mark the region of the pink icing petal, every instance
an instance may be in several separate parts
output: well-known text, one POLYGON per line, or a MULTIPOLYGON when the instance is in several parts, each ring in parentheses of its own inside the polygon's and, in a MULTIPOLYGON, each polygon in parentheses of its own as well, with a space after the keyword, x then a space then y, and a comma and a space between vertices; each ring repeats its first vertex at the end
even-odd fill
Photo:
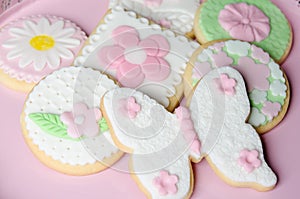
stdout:
POLYGON ((159 22, 160 25, 167 28, 171 28, 171 24, 172 25, 170 21, 166 19, 161 19, 159 22))
POLYGON ((253 58, 257 59, 258 60, 264 64, 268 64, 270 60, 270 58, 269 54, 265 52, 260 48, 256 47, 257 46, 252 45, 251 50, 252 50, 252 54, 253 58))
POLYGON ((154 40, 159 46, 158 51, 159 49, 159 52, 157 56, 162 57, 166 56, 169 53, 170 47, 168 40, 164 37, 160 35, 153 35, 146 38, 149 39, 154 40))
POLYGON ((146 78, 152 81, 160 81, 165 79, 169 76, 170 72, 170 67, 168 62, 167 62, 163 59, 161 59, 153 57, 148 57, 146 61, 141 65, 144 75, 145 73, 146 78))
POLYGON ((218 52, 222 50, 222 49, 225 45, 225 43, 224 42, 221 42, 217 43, 209 47, 209 49, 210 49, 214 50, 218 52))
MULTIPOLYGON (((130 26, 120 26, 118 27, 112 31, 112 38, 114 39, 118 39, 119 36, 124 34, 125 33, 129 33, 131 34, 138 35, 138 33, 136 29, 130 26)), ((114 40, 116 44, 117 42, 118 44, 118 40, 114 40)))
POLYGON ((175 175, 171 175, 167 172, 169 171, 162 170, 156 178, 154 178, 152 182, 154 186, 158 189, 158 191, 161 196, 172 195, 176 194, 178 190, 176 185, 178 182, 178 177, 175 175))
POLYGON ((239 24, 235 26, 230 30, 230 34, 233 38, 246 41, 250 42, 254 42, 255 41, 254 32, 253 34, 253 29, 251 27, 241 24, 239 24), (244 34, 241 34, 242 33, 244 34))
POLYGON ((241 57, 238 62, 238 66, 234 66, 243 76, 247 84, 248 91, 250 92, 255 88, 262 91, 266 91, 270 88, 270 84, 267 78, 270 76, 270 70, 267 65, 261 64, 256 64, 251 58, 247 57, 241 57))
POLYGON ((270 32, 270 28, 269 19, 260 9, 253 5, 249 5, 245 3, 235 3, 233 4, 226 5, 224 9, 220 11, 218 19, 220 24, 233 38, 251 42, 259 42, 267 38, 270 32))
POLYGON ((128 48, 133 47, 138 45, 139 41, 139 39, 138 35, 130 33, 122 33, 122 35, 121 35, 117 38, 118 40, 118 44, 124 48, 128 48))
POLYGON ((150 39, 146 39, 142 40, 139 44, 139 46, 143 48, 146 51, 147 55, 152 56, 156 56, 158 54, 159 50, 159 46, 154 40, 150 39))
POLYGON ((222 74, 221 73, 220 78, 217 78, 216 77, 215 82, 220 90, 221 91, 225 93, 227 95, 231 96, 235 95, 235 91, 236 81, 228 76, 227 74, 222 74))
POLYGON ((67 126, 67 132, 70 137, 75 139, 80 137, 82 136, 82 132, 78 131, 76 124, 75 125, 74 120, 73 113, 71 112, 63 112, 65 113, 61 114, 60 118, 63 123, 67 126))
POLYGON ((130 119, 132 119, 136 118, 137 114, 140 112, 141 108, 141 107, 137 102, 136 104, 136 99, 133 97, 129 97, 126 102, 126 107, 127 113, 130 119))
POLYGON ((246 171, 246 172, 250 173, 254 171, 253 170, 260 167, 262 163, 260 159, 258 158, 259 154, 258 151, 254 150, 249 150, 245 149, 240 152, 240 156, 238 160, 238 164, 243 167, 246 171))
POLYGON ((221 51, 216 54, 213 54, 211 57, 213 62, 216 67, 229 66, 233 63, 233 59, 229 57, 228 56, 225 52, 221 51))
POLYGON ((95 118, 97 121, 101 119, 102 118, 102 114, 100 110, 101 109, 96 108, 94 109, 93 109, 95 117, 95 118))
POLYGON ((262 109, 262 113, 263 113, 269 117, 272 118, 277 116, 281 109, 281 104, 277 102, 271 103, 273 102, 266 101, 268 102, 265 102, 263 107, 262 109))
POLYGON ((146 6, 153 7, 157 7, 161 5, 163 1, 164 0, 145 0, 145 2, 146 6))
POLYGON ((123 53, 124 55, 124 49, 122 47, 116 46, 112 46, 112 47, 108 49, 107 54, 107 56, 106 54, 108 61, 109 59, 109 64, 113 63, 116 64, 116 63, 119 64, 123 62, 124 62, 124 58, 123 53))
POLYGON ((145 75, 143 74, 139 65, 132 64, 128 62, 123 62, 125 63, 122 63, 117 72, 117 78, 118 80, 123 86, 131 88, 135 88, 140 85, 144 81, 145 77, 145 75))
POLYGON ((205 75, 212 70, 211 65, 209 62, 205 62, 201 63, 200 62, 196 62, 193 70, 193 78, 200 79, 205 75))

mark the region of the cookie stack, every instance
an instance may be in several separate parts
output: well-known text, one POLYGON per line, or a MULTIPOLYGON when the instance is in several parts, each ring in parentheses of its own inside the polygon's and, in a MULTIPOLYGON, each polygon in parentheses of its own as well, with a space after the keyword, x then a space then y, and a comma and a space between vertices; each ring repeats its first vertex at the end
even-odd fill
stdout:
POLYGON ((0 82, 13 89, 29 93, 21 117, 21 124, 26 142, 34 154, 45 164, 51 168, 70 175, 83 175, 94 174, 114 165, 121 159, 124 153, 130 156, 128 170, 148 198, 190 198, 194 185, 191 163, 199 163, 204 158, 208 161, 214 171, 225 181, 232 186, 253 188, 260 191, 272 190, 277 182, 277 177, 265 161, 259 133, 266 133, 280 123, 287 111, 290 97, 288 79, 278 64, 283 62, 288 55, 292 44, 292 32, 288 21, 279 9, 268 0, 208 0, 201 3, 197 0, 178 1, 174 0, 112 0, 110 8, 89 37, 74 23, 59 17, 44 15, 25 17, 7 24, 0 32, 0 82))

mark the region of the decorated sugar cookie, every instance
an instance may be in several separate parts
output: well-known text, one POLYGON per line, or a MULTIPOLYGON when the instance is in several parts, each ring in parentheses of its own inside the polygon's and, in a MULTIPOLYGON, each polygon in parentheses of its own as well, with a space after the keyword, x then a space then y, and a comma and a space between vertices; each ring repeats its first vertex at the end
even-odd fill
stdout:
POLYGON ((73 61, 76 54, 78 53, 87 37, 83 31, 75 24, 63 18, 52 16, 40 16, 24 17, 12 22, 0 29, 0 82, 9 87, 16 90, 26 92, 30 91, 34 85, 47 75, 62 67, 70 65, 73 61))
POLYGON ((199 45, 195 42, 191 42, 185 36, 176 36, 171 30, 162 30, 160 26, 156 24, 151 24, 146 18, 138 18, 134 12, 125 11, 120 7, 114 7, 103 19, 94 32, 89 38, 87 45, 83 47, 81 54, 75 59, 75 66, 87 66, 101 71, 113 77, 124 87, 135 88, 145 93, 155 99, 164 106, 170 110, 174 109, 182 95, 183 91, 182 86, 183 81, 182 77, 188 61, 192 54, 199 45))
POLYGON ((251 104, 251 113, 249 117, 249 123, 255 127, 259 133, 264 133, 270 130, 278 124, 282 120, 288 109, 290 94, 288 80, 278 64, 265 52, 260 48, 252 44, 245 42, 229 40, 224 42, 218 42, 211 45, 206 48, 199 48, 194 54, 191 63, 186 72, 185 76, 186 82, 190 83, 185 89, 186 96, 188 96, 192 88, 196 86, 200 79, 207 73, 215 68, 226 66, 231 66, 238 70, 243 76, 247 85, 247 89, 251 104))
POLYGON ((292 33, 289 22, 281 11, 270 0, 242 0, 244 1, 236 0, 206 0, 198 10, 195 19, 194 30, 198 41, 202 43, 211 42, 209 41, 224 39, 236 39, 254 43, 256 45, 269 53, 274 60, 279 63, 283 62, 288 55, 292 44, 292 33))
POLYGON ((177 108, 174 114, 167 111, 155 101, 142 93, 128 88, 118 88, 105 94, 102 100, 101 109, 109 125, 113 140, 120 149, 131 154, 130 168, 136 182, 148 198, 190 198, 194 184, 193 175, 190 159, 197 164, 205 156, 213 168, 225 181, 234 186, 243 187, 250 187, 262 191, 270 190, 275 186, 277 179, 275 175, 264 160, 262 145, 259 136, 251 125, 244 123, 250 111, 250 106, 242 77, 237 71, 229 67, 224 67, 210 72, 199 84, 191 100, 190 108, 182 107, 177 108))
POLYGON ((106 91, 116 88, 117 86, 112 80, 96 71, 90 69, 75 67, 68 67, 59 70, 48 76, 37 85, 29 95, 24 107, 22 115, 21 122, 25 139, 32 152, 36 155, 38 159, 51 168, 64 173, 72 175, 85 175, 98 172, 108 167, 120 158, 122 154, 112 143, 106 122, 99 108, 99 103, 102 96, 106 91))
POLYGON ((182 34, 186 34, 192 36, 194 16, 200 4, 200 0, 187 0, 183 1, 177 0, 111 0, 111 7, 118 5, 122 6, 129 10, 135 11, 139 14, 152 20, 166 28, 170 29, 177 33, 182 34))

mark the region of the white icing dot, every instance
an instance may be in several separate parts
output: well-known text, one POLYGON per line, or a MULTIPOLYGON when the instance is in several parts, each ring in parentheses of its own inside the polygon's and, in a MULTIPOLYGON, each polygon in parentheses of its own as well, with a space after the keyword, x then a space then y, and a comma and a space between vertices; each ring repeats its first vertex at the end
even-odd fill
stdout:
POLYGON ((250 117, 248 122, 251 124, 255 127, 257 127, 261 125, 265 122, 266 118, 262 113, 260 113, 258 109, 253 107, 251 110, 251 112, 250 117))
POLYGON ((284 83, 279 80, 276 80, 272 82, 270 86, 270 90, 274 96, 279 96, 286 97, 286 92, 287 88, 285 84, 286 83, 284 83))
POLYGON ((281 80, 284 82, 285 82, 285 78, 283 77, 283 73, 280 68, 279 65, 272 61, 269 65, 270 71, 271 69, 271 74, 272 78, 276 79, 281 80))
POLYGON ((251 46, 250 44, 246 42, 236 41, 228 41, 224 43, 226 44, 225 45, 227 49, 227 51, 231 54, 236 54, 240 56, 247 56, 249 52, 251 46))
POLYGON ((267 92, 265 91, 260 91, 256 89, 254 89, 250 94, 250 99, 256 104, 260 104, 265 102, 266 100, 267 102, 267 92))

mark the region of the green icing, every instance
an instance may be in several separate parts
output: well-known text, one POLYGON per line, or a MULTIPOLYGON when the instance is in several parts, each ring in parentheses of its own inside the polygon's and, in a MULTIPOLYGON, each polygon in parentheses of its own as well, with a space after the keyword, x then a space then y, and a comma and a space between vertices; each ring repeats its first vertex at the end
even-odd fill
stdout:
MULTIPOLYGON (((69 136, 67 132, 67 128, 68 128, 60 119, 60 115, 47 113, 31 113, 30 115, 29 113, 29 118, 44 131, 44 132, 56 137, 75 141, 79 141, 85 137, 83 136, 80 138, 75 139, 69 136)), ((98 121, 99 127, 101 132, 104 132, 108 130, 108 125, 105 119, 103 117, 102 119, 98 121)))
POLYGON ((269 37, 264 40, 260 42, 252 42, 256 45, 260 47, 270 54, 275 60, 280 60, 283 55, 284 55, 290 41, 290 29, 289 24, 286 18, 283 14, 273 3, 268 0, 207 0, 203 5, 200 15, 199 26, 206 39, 210 41, 218 39, 231 39, 231 36, 220 25, 218 21, 218 17, 221 10, 228 4, 245 2, 246 3, 254 5, 264 12, 270 19, 270 23, 271 29, 269 37))
POLYGON ((104 132, 109 130, 109 126, 108 126, 107 122, 104 117, 100 120, 99 121, 98 123, 101 131, 102 132, 104 132))

